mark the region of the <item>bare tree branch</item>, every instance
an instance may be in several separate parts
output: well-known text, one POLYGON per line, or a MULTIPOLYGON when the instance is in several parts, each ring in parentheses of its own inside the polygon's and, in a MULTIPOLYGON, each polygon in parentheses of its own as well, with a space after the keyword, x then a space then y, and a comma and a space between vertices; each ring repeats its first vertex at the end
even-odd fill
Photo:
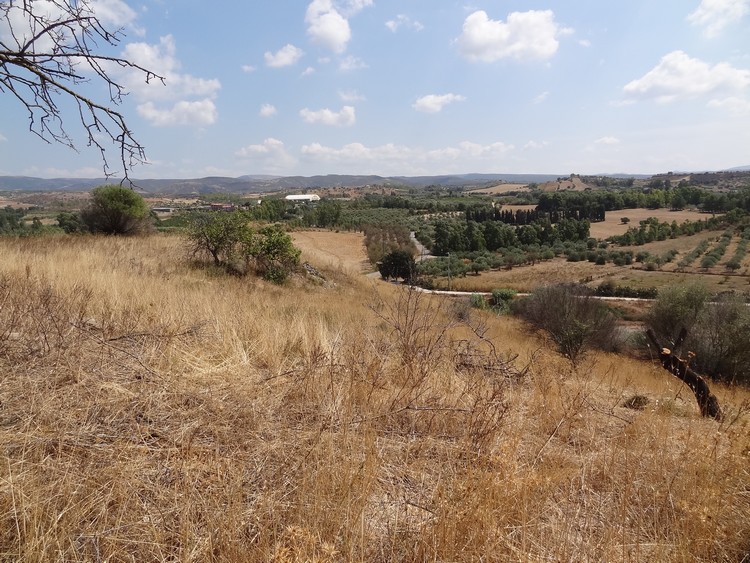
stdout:
POLYGON ((66 127, 67 119, 59 103, 63 100, 73 101, 77 107, 79 121, 85 131, 86 145, 100 150, 105 176, 110 177, 120 172, 110 167, 107 149, 111 142, 117 148, 124 181, 130 181, 129 173, 134 166, 146 161, 145 149, 130 129, 122 112, 116 109, 128 91, 114 78, 117 68, 141 72, 146 83, 156 80, 164 82, 163 77, 129 60, 104 53, 107 48, 118 46, 123 35, 122 29, 111 30, 100 20, 87 0, 47 0, 42 3, 29 0, 0 2, 0 92, 7 93, 18 100, 28 114, 30 131, 48 143, 56 142, 78 150, 66 127), (93 79, 105 83, 109 99, 98 101, 83 94, 80 87, 93 79))

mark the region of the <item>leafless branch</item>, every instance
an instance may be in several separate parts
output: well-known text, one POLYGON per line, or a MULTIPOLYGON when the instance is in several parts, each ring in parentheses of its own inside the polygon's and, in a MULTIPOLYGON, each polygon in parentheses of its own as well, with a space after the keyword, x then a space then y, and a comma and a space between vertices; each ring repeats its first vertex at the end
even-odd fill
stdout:
POLYGON ((113 77, 116 68, 135 70, 142 74, 146 83, 156 80, 164 82, 163 77, 125 58, 107 55, 104 51, 119 44, 123 35, 121 29, 111 31, 98 19, 88 1, 49 0, 42 6, 33 2, 11 0, 0 4, 0 92, 7 93, 19 101, 28 114, 30 131, 48 143, 57 142, 76 150, 76 146, 66 127, 67 120, 62 107, 63 101, 73 102, 77 108, 79 121, 83 128, 87 146, 97 148, 101 154, 105 176, 109 177, 119 173, 111 168, 106 147, 111 143, 117 147, 124 180, 130 181, 129 172, 135 165, 146 162, 145 148, 133 135, 122 112, 116 109, 127 93, 125 87, 113 77), (106 85, 109 99, 98 101, 83 94, 80 86, 94 79, 106 85))

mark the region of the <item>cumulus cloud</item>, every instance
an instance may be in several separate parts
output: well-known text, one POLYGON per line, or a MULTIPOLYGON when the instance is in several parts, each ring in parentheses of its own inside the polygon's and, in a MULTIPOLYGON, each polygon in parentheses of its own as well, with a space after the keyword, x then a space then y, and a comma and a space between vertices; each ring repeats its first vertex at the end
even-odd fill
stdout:
POLYGON ((277 173, 286 174, 296 163, 296 159, 288 153, 283 142, 277 139, 269 137, 259 144, 252 144, 244 147, 235 152, 235 156, 244 162, 252 165, 254 169, 266 173, 277 173))
POLYGON ((349 90, 347 91, 339 91, 338 93, 339 97, 343 102, 348 103, 353 103, 358 101, 362 101, 366 100, 365 96, 361 94, 355 90, 349 90))
POLYGON ((297 47, 291 44, 287 44, 276 52, 275 53, 267 52, 264 55, 264 59, 268 67, 274 68, 278 68, 295 65, 304 54, 304 51, 297 47))
POLYGON ((124 72, 122 82, 140 103, 137 108, 139 114, 156 126, 185 125, 210 125, 217 120, 217 110, 213 101, 221 87, 219 80, 200 78, 181 72, 181 64, 177 56, 176 44, 171 34, 160 38, 158 45, 141 42, 128 44, 124 50, 123 57, 164 77, 164 83, 158 80, 144 81, 142 74, 129 70, 114 72, 124 72))
POLYGON ((359 58, 352 56, 348 56, 341 60, 339 66, 339 70, 345 72, 352 71, 360 69, 367 68, 367 66, 365 62, 359 58))
MULTIPOLYGON (((90 0, 86 5, 80 6, 82 10, 82 17, 95 16, 105 28, 112 29, 126 28, 138 35, 142 34, 143 30, 135 25, 137 14, 123 0, 90 0)), ((28 13, 24 12, 22 5, 4 2, 3 17, 0 21, 0 40, 7 45, 20 47, 39 33, 40 27, 38 23, 31 20, 28 13)), ((35 0, 34 5, 34 15, 52 22, 62 21, 70 15, 62 10, 57 2, 49 0, 35 0)), ((52 49, 56 43, 64 44, 68 42, 73 42, 73 38, 63 25, 54 30, 59 36, 53 40, 49 34, 43 34, 35 39, 33 51, 42 52, 52 49)))
POLYGON ((532 101, 535 104, 540 104, 544 102, 548 97, 549 95, 549 91, 545 91, 535 97, 532 101))
POLYGON ((410 29, 416 31, 421 31, 424 27, 419 21, 413 20, 405 14, 398 14, 395 19, 386 21, 385 25, 390 31, 395 33, 401 28, 410 29))
POLYGON ((262 105, 259 114, 262 117, 271 117, 277 114, 277 110, 275 106, 266 103, 262 105))
POLYGON ((307 33, 313 43, 320 45, 338 54, 345 52, 352 35, 349 19, 365 8, 373 4, 373 0, 351 0, 336 2, 332 0, 313 0, 308 6, 305 17, 305 21, 307 25, 307 33))
POLYGON ((537 150, 543 148, 548 145, 548 141, 536 142, 538 141, 529 140, 523 147, 524 150, 537 150))
POLYGON ((154 125, 159 127, 179 125, 210 125, 216 122, 218 113, 213 101, 209 99, 195 101, 179 101, 169 108, 157 108, 153 102, 147 102, 137 107, 138 113, 154 125))
POLYGON ((724 62, 712 65, 698 59, 689 57, 685 52, 677 50, 665 55, 656 66, 642 77, 625 84, 624 93, 635 98, 651 98, 664 103, 683 98, 688 98, 717 93, 742 91, 750 87, 750 70, 735 68, 724 62))
POLYGON ((460 172, 470 168, 479 168, 496 165, 502 158, 513 150, 514 146, 500 142, 484 145, 468 141, 464 141, 455 146, 433 149, 414 148, 390 143, 378 146, 371 147, 359 142, 347 144, 339 148, 326 146, 319 143, 311 143, 302 147, 301 152, 303 157, 339 169, 360 173, 364 170, 373 173, 384 173, 401 174, 408 170, 410 174, 423 173, 439 173, 460 172))
POLYGON ((315 73, 316 71, 315 67, 309 66, 305 68, 305 69, 301 74, 303 77, 311 75, 315 73))
POLYGON ((594 141, 595 144, 600 145, 616 145, 620 143, 620 141, 618 138, 611 136, 606 136, 598 139, 594 141))
POLYGON ((726 109, 730 114, 737 116, 743 116, 750 115, 750 99, 745 99, 737 97, 730 97, 722 99, 713 99, 708 102, 708 106, 714 108, 726 109))
POLYGON ((750 12, 750 0, 702 0, 698 8, 693 12, 689 14, 687 18, 690 23, 704 28, 704 34, 708 37, 715 37, 719 35, 727 25, 737 21, 750 12))
POLYGON ((355 108, 351 106, 343 106, 339 113, 326 108, 317 111, 313 111, 305 108, 300 111, 300 115, 305 122, 312 124, 320 124, 343 127, 354 125, 356 121, 355 108))
POLYGON ((464 96, 451 93, 439 95, 433 94, 420 97, 416 101, 412 106, 415 110, 426 113, 439 113, 447 105, 456 102, 464 101, 466 99, 464 96))
POLYGON ((255 71, 256 69, 257 68, 251 65, 242 65, 241 70, 246 73, 251 73, 255 71))
POLYGON ((460 52, 469 60, 475 62, 491 62, 508 58, 520 61, 533 60, 547 60, 557 52, 559 46, 558 37, 571 33, 571 29, 561 27, 555 20, 554 13, 550 10, 541 11, 513 12, 509 14, 506 22, 490 19, 485 11, 480 10, 472 13, 464 21, 462 34, 456 39, 460 52))

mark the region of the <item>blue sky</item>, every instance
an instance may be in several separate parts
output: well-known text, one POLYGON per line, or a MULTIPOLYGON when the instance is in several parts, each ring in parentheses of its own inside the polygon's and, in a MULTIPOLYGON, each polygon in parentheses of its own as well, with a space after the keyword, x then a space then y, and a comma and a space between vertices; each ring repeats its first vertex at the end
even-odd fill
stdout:
MULTIPOLYGON (((674 170, 717 170, 750 163, 750 0, 509 1, 397 0, 261 0, 209 3, 196 0, 89 0, 106 21, 123 28, 126 35, 116 51, 166 76, 166 85, 144 83, 141 76, 124 74, 118 77, 131 91, 121 107, 139 141, 145 145, 150 164, 133 169, 134 178, 171 178, 255 174, 294 175, 333 174, 424 175, 459 173, 653 173, 674 170)), ((9 95, 0 93, 0 175, 97 177, 103 172, 98 151, 89 149, 73 125, 76 115, 70 114, 69 125, 80 152, 44 143, 30 133, 23 109, 9 95)), ((107 96, 94 81, 84 88, 91 96, 107 96)))

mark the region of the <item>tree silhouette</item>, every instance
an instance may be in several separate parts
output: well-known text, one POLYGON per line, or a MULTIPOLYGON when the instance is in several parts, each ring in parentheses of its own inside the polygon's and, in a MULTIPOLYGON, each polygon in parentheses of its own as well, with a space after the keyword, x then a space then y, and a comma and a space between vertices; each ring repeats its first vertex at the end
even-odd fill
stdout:
POLYGON ((114 76, 118 69, 131 69, 142 73, 145 81, 157 80, 164 81, 162 77, 126 59, 105 54, 107 48, 117 46, 123 35, 121 29, 111 29, 96 15, 93 4, 86 0, 20 0, 0 1, 0 91, 16 99, 28 114, 30 131, 48 143, 57 142, 75 149, 76 145, 66 129, 63 107, 71 102, 77 108, 77 118, 85 131, 86 144, 97 148, 101 153, 105 176, 110 177, 118 172, 110 167, 105 148, 110 142, 117 147, 125 179, 129 179, 129 171, 134 165, 145 162, 145 149, 134 137, 122 113, 116 109, 126 91, 114 76), (103 83, 109 95, 105 100, 95 100, 83 94, 82 86, 92 80, 103 83))

